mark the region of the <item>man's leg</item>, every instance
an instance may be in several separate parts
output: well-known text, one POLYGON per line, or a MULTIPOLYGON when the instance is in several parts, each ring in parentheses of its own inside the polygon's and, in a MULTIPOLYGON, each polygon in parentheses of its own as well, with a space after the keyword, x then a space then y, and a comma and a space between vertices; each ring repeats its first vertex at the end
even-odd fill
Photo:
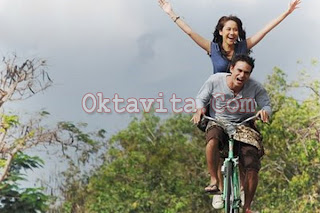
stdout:
POLYGON ((223 208, 224 204, 221 192, 219 191, 222 191, 222 184, 220 156, 219 149, 219 143, 218 139, 213 138, 208 141, 206 148, 206 155, 208 167, 209 172, 211 177, 210 184, 205 190, 214 193, 212 200, 212 204, 213 208, 218 209, 219 209, 223 208))
POLYGON ((223 158, 219 158, 219 163, 217 171, 218 177, 219 188, 222 193, 223 190, 223 176, 221 170, 224 159, 223 158))
POLYGON ((242 164, 239 164, 239 170, 240 180, 240 184, 241 190, 244 190, 245 180, 245 172, 243 167, 242 164))
POLYGON ((245 196, 244 188, 245 184, 245 171, 241 163, 239 163, 239 168, 240 184, 240 192, 241 204, 242 208, 244 206, 245 196))
POLYGON ((245 202, 243 207, 244 213, 248 213, 250 212, 251 204, 253 200, 257 188, 258 182, 258 173, 260 169, 261 165, 260 159, 257 148, 251 145, 245 144, 241 144, 241 157, 240 155, 241 160, 240 160, 243 165, 243 169, 245 170, 244 186, 245 196, 245 202))
MULTIPOLYGON (((216 185, 217 188, 219 183, 218 174, 218 167, 220 158, 219 153, 219 143, 218 139, 214 138, 213 138, 209 140, 206 146, 206 156, 207 164, 210 175, 211 178, 210 183, 211 186, 216 185)), ((206 187, 206 191, 211 189, 210 188, 210 187, 206 187)))
POLYGON ((245 182, 244 186, 245 194, 245 202, 243 208, 243 209, 245 213, 250 212, 251 203, 252 203, 257 187, 258 183, 258 172, 254 170, 247 170, 245 176, 245 182))
POLYGON ((206 158, 207 162, 208 170, 210 174, 210 184, 205 190, 209 192, 216 192, 220 190, 221 192, 222 188, 222 181, 220 181, 220 179, 222 180, 221 174, 221 166, 220 153, 219 149, 224 146, 224 142, 227 141, 228 137, 224 132, 222 128, 217 126, 210 126, 206 133, 206 143, 207 141, 206 150, 206 158))

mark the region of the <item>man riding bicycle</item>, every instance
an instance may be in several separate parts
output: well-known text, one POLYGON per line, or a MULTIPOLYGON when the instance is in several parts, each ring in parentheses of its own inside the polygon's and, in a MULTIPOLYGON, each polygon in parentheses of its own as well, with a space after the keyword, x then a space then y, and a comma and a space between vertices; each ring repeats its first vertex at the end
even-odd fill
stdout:
MULTIPOLYGON (((197 110, 192 119, 195 124, 199 123, 201 119, 201 115, 205 113, 206 106, 210 104, 209 111, 210 116, 220 120, 238 123, 255 114, 257 105, 260 109, 257 114, 263 122, 268 122, 271 111, 270 101, 266 91, 260 83, 250 78, 254 65, 254 59, 246 55, 236 55, 232 60, 230 64, 230 73, 220 73, 212 75, 201 88, 196 99, 196 104, 197 110)), ((253 123, 242 132, 245 134, 239 134, 236 139, 241 142, 235 144, 235 152, 239 154, 240 169, 242 174, 240 178, 245 193, 244 212, 250 212, 251 203, 253 199, 258 183, 258 173, 261 166, 260 159, 263 154, 263 149, 260 134, 256 130, 253 123)), ((221 151, 227 146, 228 136, 221 127, 213 122, 209 122, 206 129, 206 156, 208 168, 211 178, 210 185, 205 188, 206 191, 214 195, 213 208, 222 208, 223 204, 221 192, 222 186, 222 180, 219 168, 221 167, 221 151)))

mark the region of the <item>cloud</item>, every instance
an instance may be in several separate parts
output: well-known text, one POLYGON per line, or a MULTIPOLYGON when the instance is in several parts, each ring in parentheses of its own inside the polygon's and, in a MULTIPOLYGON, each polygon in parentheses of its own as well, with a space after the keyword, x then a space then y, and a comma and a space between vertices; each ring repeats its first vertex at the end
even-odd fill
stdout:
POLYGON ((313 21, 312 24, 312 25, 315 24, 319 26, 320 24, 320 22, 314 20, 319 20, 320 18, 320 14, 318 10, 320 9, 320 1, 306 1, 306 0, 302 2, 300 7, 298 10, 298 11, 300 14, 303 13, 303 17, 304 16, 311 20, 309 21, 313 21))
POLYGON ((143 24, 140 20, 141 15, 137 14, 136 11, 131 9, 133 3, 126 3, 126 1, 112 0, 105 1, 99 0, 92 1, 86 0, 57 0, 53 1, 43 0, 30 0, 26 1, 16 0, 3 1, 1 7, 1 18, 0 22, 2 31, 2 42, 10 49, 24 48, 47 47, 52 48, 85 45, 98 46, 102 44, 111 43, 127 39, 135 39, 141 33, 143 24))
POLYGON ((156 37, 154 35, 150 34, 142 34, 137 40, 138 47, 139 53, 139 58, 143 61, 147 61, 150 59, 154 58, 155 54, 154 48, 155 44, 156 37))

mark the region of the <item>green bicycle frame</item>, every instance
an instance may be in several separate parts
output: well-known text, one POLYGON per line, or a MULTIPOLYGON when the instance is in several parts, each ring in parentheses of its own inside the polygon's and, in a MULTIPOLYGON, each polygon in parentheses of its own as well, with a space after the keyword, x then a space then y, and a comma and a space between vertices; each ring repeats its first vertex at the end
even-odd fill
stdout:
POLYGON ((236 212, 239 212, 240 204, 241 200, 240 199, 240 186, 239 169, 238 165, 239 165, 238 159, 240 159, 238 157, 234 158, 234 142, 233 138, 230 138, 228 142, 229 144, 228 158, 226 158, 223 164, 224 181, 223 198, 225 207, 225 211, 226 213, 233 212, 232 210, 236 210, 236 212), (228 193, 228 189, 229 187, 229 191, 228 193))

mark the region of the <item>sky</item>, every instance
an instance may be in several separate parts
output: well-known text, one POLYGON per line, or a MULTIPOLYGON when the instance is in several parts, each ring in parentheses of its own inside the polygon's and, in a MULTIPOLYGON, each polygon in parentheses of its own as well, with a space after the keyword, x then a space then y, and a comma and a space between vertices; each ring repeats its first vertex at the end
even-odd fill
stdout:
MULTIPOLYGON (((14 52, 22 59, 37 57, 46 59, 49 65, 47 70, 54 82, 53 87, 23 102, 17 102, 9 106, 18 111, 26 112, 44 109, 51 113, 50 122, 62 121, 87 122, 92 129, 106 129, 109 136, 124 128, 132 118, 141 113, 116 113, 110 103, 111 113, 86 113, 82 107, 82 98, 89 93, 95 95, 99 92, 106 98, 112 99, 116 93, 122 98, 159 98, 159 92, 163 92, 163 101, 171 114, 169 99, 173 94, 180 98, 194 98, 204 82, 212 73, 211 61, 204 51, 179 29, 158 5, 158 0, 0 0, 0 56, 8 56, 14 52)), ((271 72, 276 65, 284 70, 290 78, 295 78, 301 68, 309 65, 312 59, 319 59, 320 35, 320 0, 302 0, 300 8, 287 17, 281 24, 267 35, 253 50, 252 56, 256 59, 256 66, 252 77, 263 83, 271 72), (298 59, 302 61, 302 65, 297 64, 298 59)), ((270 0, 266 1, 256 0, 171 0, 174 11, 185 20, 197 33, 210 40, 216 23, 221 16, 233 14, 241 18, 248 36, 252 35, 287 9, 289 0, 270 0)))

